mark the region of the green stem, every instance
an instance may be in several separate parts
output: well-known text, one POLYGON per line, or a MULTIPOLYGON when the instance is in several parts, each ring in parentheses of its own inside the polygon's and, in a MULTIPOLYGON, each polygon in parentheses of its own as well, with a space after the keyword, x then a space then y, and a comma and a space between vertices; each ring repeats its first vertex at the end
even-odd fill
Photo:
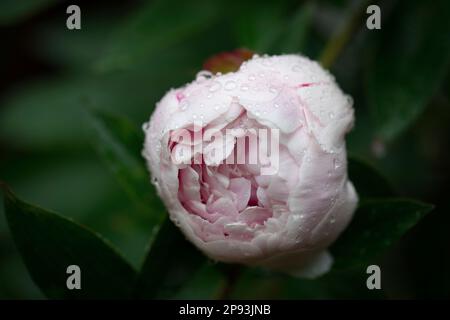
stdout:
POLYGON ((238 281, 239 277, 241 273, 242 267, 237 265, 231 265, 226 267, 225 273, 226 277, 225 282, 223 286, 220 290, 217 296, 218 301, 219 300, 225 300, 229 299, 235 288, 235 286, 238 281))
POLYGON ((367 6, 369 2, 368 0, 364 0, 357 8, 351 11, 349 17, 346 21, 342 26, 332 37, 323 51, 319 59, 323 67, 329 69, 334 63, 342 50, 352 37, 356 31, 365 20, 363 17, 366 11, 367 6))

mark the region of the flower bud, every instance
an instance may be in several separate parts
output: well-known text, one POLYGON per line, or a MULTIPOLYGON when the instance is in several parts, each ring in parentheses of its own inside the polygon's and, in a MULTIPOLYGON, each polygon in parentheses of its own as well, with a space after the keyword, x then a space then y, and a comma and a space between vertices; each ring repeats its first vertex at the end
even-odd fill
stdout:
POLYGON ((331 75, 317 63, 299 55, 255 56, 242 64, 238 71, 222 75, 201 71, 194 81, 180 88, 171 90, 159 101, 147 127, 144 154, 153 177, 153 181, 173 220, 180 228, 187 238, 209 257, 219 261, 266 267, 305 277, 315 277, 329 270, 333 259, 326 250, 348 224, 357 205, 357 194, 347 176, 345 134, 352 128, 354 117, 351 99, 342 92, 331 75))

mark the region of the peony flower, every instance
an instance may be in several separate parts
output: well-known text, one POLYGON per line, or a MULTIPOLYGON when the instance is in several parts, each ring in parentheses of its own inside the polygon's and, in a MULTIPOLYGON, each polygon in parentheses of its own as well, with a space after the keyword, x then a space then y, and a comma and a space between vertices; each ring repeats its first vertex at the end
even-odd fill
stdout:
POLYGON ((144 153, 156 187, 169 212, 170 217, 190 241, 209 257, 219 261, 265 267, 304 277, 315 277, 329 270, 333 260, 327 249, 349 223, 357 203, 357 194, 347 176, 345 134, 352 128, 354 117, 351 99, 342 92, 331 75, 317 63, 299 55, 256 56, 243 63, 238 71, 222 75, 201 71, 194 81, 180 88, 170 90, 159 102, 149 122, 145 127, 146 135, 144 153))

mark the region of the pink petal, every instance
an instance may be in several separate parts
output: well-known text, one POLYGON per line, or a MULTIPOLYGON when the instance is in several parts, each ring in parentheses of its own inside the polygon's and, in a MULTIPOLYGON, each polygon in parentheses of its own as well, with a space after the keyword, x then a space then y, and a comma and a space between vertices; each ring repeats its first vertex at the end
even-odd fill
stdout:
POLYGON ((241 212, 239 216, 239 220, 244 222, 248 225, 251 226, 258 225, 263 225, 266 220, 272 216, 272 212, 269 210, 264 208, 258 207, 250 207, 241 212))
POLYGON ((233 192, 236 196, 237 208, 240 212, 246 208, 251 196, 251 182, 248 180, 244 178, 234 178, 230 180, 229 190, 233 192))

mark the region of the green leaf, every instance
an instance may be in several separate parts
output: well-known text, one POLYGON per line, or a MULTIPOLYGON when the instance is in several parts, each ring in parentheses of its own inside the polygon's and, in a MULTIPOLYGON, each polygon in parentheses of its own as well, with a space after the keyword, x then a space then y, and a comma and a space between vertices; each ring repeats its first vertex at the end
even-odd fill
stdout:
POLYGON ((65 28, 61 18, 65 16, 62 12, 54 19, 48 19, 44 22, 40 22, 34 29, 32 43, 33 47, 32 49, 39 57, 51 65, 55 65, 65 70, 70 69, 70 72, 87 75, 91 68, 93 63, 102 55, 105 44, 108 43, 108 37, 104 36, 117 27, 117 25, 124 13, 124 12, 116 7, 112 7, 103 6, 98 10, 86 9, 86 15, 82 4, 81 8, 82 14, 82 31, 78 32, 74 31, 72 32, 65 28))
POLYGON ((145 165, 141 152, 144 140, 143 132, 136 129, 134 125, 125 118, 123 118, 103 112, 97 111, 89 114, 89 118, 92 130, 92 142, 99 154, 105 161, 124 189, 137 206, 143 217, 151 226, 155 226, 161 222, 163 218, 164 208, 156 193, 156 191, 150 181, 150 175, 145 165))
POLYGON ((349 226, 339 238, 336 243, 332 246, 331 250, 335 259, 334 267, 336 270, 354 267, 364 265, 368 265, 412 227, 426 214, 432 210, 433 206, 431 205, 412 200, 400 199, 387 199, 385 200, 374 200, 362 202, 349 226))
POLYGON ((179 300, 191 299, 217 299, 219 294, 221 290, 224 285, 225 279, 223 273, 212 263, 206 263, 195 272, 195 274, 191 275, 189 280, 184 284, 180 290, 178 290, 174 296, 171 296, 171 298, 179 300))
POLYGON ((13 0, 2 0, 0 3, 0 25, 6 25, 11 24, 24 19, 48 7, 52 4, 56 2, 56 0, 19 0, 21 1, 13 0))
POLYGON ((206 30, 220 13, 219 6, 214 2, 203 0, 188 1, 158 0, 149 3, 143 6, 125 22, 123 26, 114 34, 110 45, 104 56, 99 60, 96 66, 102 71, 125 68, 138 63, 152 58, 163 50, 186 40, 191 36, 201 31, 206 30))
POLYGON ((49 80, 43 79, 22 87, 6 98, 0 113, 0 134, 21 147, 40 150, 56 146, 69 146, 73 148, 79 147, 83 143, 79 132, 81 127, 80 122, 80 93, 86 89, 86 80, 59 78, 55 80, 49 80))
POLYGON ((284 53, 296 53, 302 51, 306 41, 316 4, 312 2, 306 2, 300 6, 294 14, 291 20, 288 24, 288 26, 283 34, 279 48, 279 52, 284 53))
POLYGON ((135 296, 139 298, 171 298, 183 287, 206 262, 205 256, 189 242, 185 238, 178 228, 167 218, 160 228, 151 246, 139 275, 135 292, 135 296))
POLYGON ((6 217, 14 240, 24 260, 26 266, 33 280, 48 298, 59 299, 128 298, 136 274, 132 267, 119 255, 117 251, 98 235, 82 226, 75 223, 57 214, 29 204, 19 199, 5 186, 3 188, 6 217), (67 290, 66 282, 69 275, 66 268, 71 265, 78 265, 81 270, 81 290, 67 290))
POLYGON ((348 171, 349 177, 355 187, 360 198, 370 198, 389 197, 394 196, 395 193, 390 183, 376 168, 366 161, 360 158, 351 155, 348 160, 348 171))
POLYGON ((396 6, 397 11, 380 31, 383 38, 378 50, 373 52, 372 61, 367 71, 368 81, 368 100, 377 128, 377 134, 384 140, 391 140, 403 131, 418 117, 440 85, 447 73, 450 62, 450 42, 448 38, 450 27, 446 15, 450 10, 450 2, 446 0, 433 1, 432 5, 422 1, 416 0, 414 1, 402 1, 396 6))

